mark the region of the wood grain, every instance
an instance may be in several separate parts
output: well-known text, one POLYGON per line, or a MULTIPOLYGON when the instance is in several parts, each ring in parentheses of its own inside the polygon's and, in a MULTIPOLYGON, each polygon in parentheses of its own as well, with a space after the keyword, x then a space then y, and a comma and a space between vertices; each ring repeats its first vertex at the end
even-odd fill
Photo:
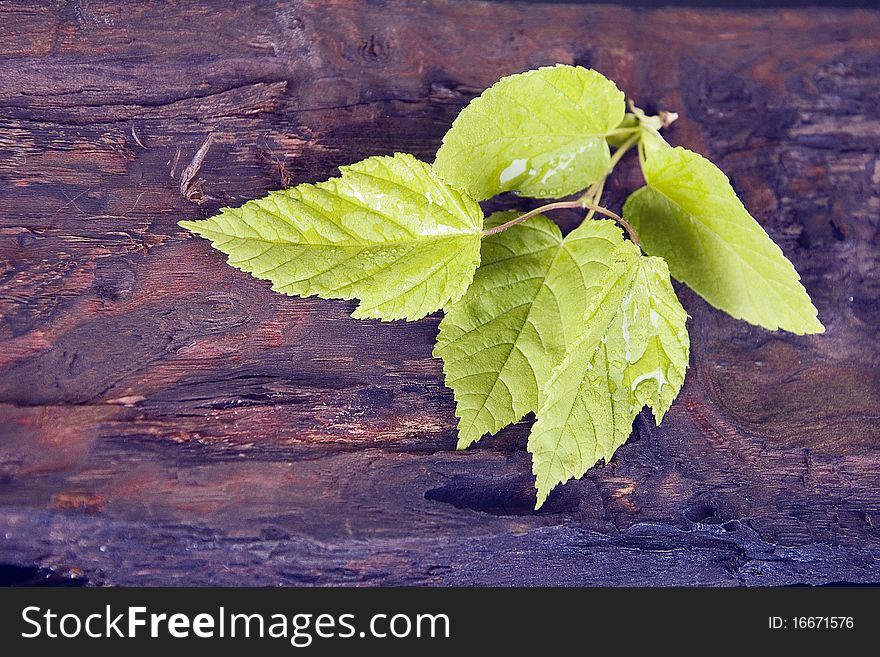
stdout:
MULTIPOLYGON (((880 121, 880 13, 852 10, 634 10, 608 6, 510 5, 463 2, 82 2, 0 2, 0 563, 44 567, 97 584, 674 584, 749 585, 880 581, 880 121), (430 161, 452 119, 469 99, 502 75, 556 62, 583 64, 604 72, 649 111, 668 109, 681 113, 668 138, 706 153, 726 171, 749 208, 797 266, 828 330, 823 336, 799 337, 761 330, 720 314, 682 287, 693 343, 692 365, 682 394, 659 430, 645 412, 612 462, 561 488, 537 514, 527 452, 528 420, 465 452, 455 452, 453 401, 430 354, 439 317, 408 324, 351 320, 352 303, 287 298, 224 264, 222 256, 175 225, 179 219, 203 217, 286 184, 323 179, 345 164, 369 155, 407 151, 430 161), (182 194, 179 175, 211 134, 197 193, 182 194)), ((609 204, 616 209, 641 179, 631 162, 609 189, 609 204)))

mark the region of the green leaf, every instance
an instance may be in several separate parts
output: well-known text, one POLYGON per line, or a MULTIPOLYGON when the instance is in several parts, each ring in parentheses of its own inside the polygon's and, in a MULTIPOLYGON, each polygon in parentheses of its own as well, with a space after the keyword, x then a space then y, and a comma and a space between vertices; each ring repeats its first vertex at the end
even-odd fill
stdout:
POLYGON ((341 299, 359 298, 361 302, 352 314, 353 318, 418 319, 463 296, 478 265, 483 213, 478 203, 439 180, 430 166, 404 153, 388 157, 373 157, 340 169, 342 176, 317 184, 302 184, 247 203, 238 208, 226 208, 209 220, 183 221, 179 224, 210 240, 215 248, 228 255, 230 265, 272 282, 272 289, 286 294, 341 299))
POLYGON ((622 122, 625 111, 624 96, 611 81, 595 71, 576 66, 556 65, 502 78, 464 108, 445 137, 436 157, 435 170, 450 183, 480 200, 508 191, 539 198, 558 198, 581 190, 605 174, 609 166, 610 152, 605 136, 622 122))
MULTIPOLYGON (((566 345, 578 335, 588 299, 594 294, 605 273, 614 247, 622 242, 620 229, 611 221, 587 221, 563 239, 559 228, 546 217, 540 215, 505 231, 485 238, 482 247, 482 262, 467 293, 460 301, 448 308, 441 323, 434 355, 443 359, 446 384, 453 389, 456 401, 456 415, 460 418, 458 448, 463 449, 487 433, 493 434, 537 408, 539 390, 563 355, 566 345)), ((517 216, 516 212, 492 214, 486 225, 499 225, 517 216)))
POLYGON ((643 162, 647 158, 649 158, 659 150, 666 150, 672 148, 657 131, 651 127, 644 125, 640 125, 640 136, 639 143, 640 157, 643 162))
POLYGON ((634 419, 644 405, 650 406, 658 425, 682 386, 689 357, 689 342, 685 324, 687 317, 673 290, 665 262, 661 258, 641 256, 638 248, 629 241, 615 249, 612 261, 599 290, 591 299, 583 318, 581 333, 569 347, 545 387, 528 444, 531 453, 538 494, 536 508, 540 507, 557 484, 582 475, 600 459, 608 461, 614 452, 629 437, 634 419))
POLYGON ((738 199, 726 176, 712 163, 698 154, 682 148, 662 148, 655 145, 645 151, 642 166, 647 185, 631 194, 624 207, 624 214, 634 227, 646 251, 665 258, 674 277, 687 284, 711 304, 735 317, 772 330, 779 328, 798 334, 824 332, 817 313, 793 266, 738 199))

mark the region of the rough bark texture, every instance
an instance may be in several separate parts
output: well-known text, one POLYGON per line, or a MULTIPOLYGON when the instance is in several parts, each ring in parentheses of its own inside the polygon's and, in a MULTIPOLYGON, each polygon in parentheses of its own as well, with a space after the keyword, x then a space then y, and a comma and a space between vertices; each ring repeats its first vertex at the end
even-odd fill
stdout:
MULTIPOLYGON (((114 3, 0 3, 0 563, 41 566, 103 584, 770 584, 880 581, 880 123, 880 14, 853 10, 756 11, 634 10, 605 6, 503 5, 463 2, 114 3), (400 149, 431 160, 450 121, 470 98, 502 75, 556 62, 595 66, 648 110, 671 109, 682 114, 668 138, 707 154, 727 172, 744 201, 796 265, 828 331, 808 338, 764 331, 724 316, 681 287, 694 347, 684 391, 659 430, 645 412, 612 462, 557 490, 536 514, 524 422, 465 452, 455 452, 454 403, 430 354, 439 318, 391 324, 349 319, 354 304, 277 296, 263 283, 225 265, 222 256, 175 225, 289 184, 328 178, 338 165, 400 149), (180 176, 209 135, 214 135, 199 170, 180 176)), ((641 181, 631 162, 608 193, 613 208, 641 181)))

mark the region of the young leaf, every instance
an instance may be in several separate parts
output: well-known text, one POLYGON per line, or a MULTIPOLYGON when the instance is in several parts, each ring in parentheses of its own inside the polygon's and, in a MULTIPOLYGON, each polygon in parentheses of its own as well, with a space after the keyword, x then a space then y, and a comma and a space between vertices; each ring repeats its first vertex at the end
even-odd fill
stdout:
POLYGON ((599 292, 591 298, 583 319, 581 333, 569 347, 544 389, 528 443, 538 492, 536 509, 540 507, 557 484, 582 475, 600 459, 608 460, 630 434, 633 420, 644 405, 651 407, 658 425, 681 388, 689 358, 689 342, 685 324, 687 317, 673 290, 665 261, 655 257, 642 257, 637 247, 626 241, 614 251, 612 263, 603 280, 599 292))
POLYGON ((522 195, 540 198, 558 198, 581 190, 605 174, 609 166, 610 152, 605 136, 622 122, 625 112, 624 96, 611 81, 595 71, 576 66, 556 65, 505 77, 484 92, 463 109, 444 138, 436 157, 435 170, 446 180, 480 201, 506 191, 516 191, 522 195))
POLYGON ((271 289, 292 295, 361 300, 352 317, 416 320, 463 296, 478 265, 483 213, 476 202, 442 182, 427 164, 401 152, 392 157, 373 157, 340 169, 342 176, 317 184, 302 184, 247 203, 238 208, 226 208, 209 220, 181 221, 180 225, 210 240, 215 248, 228 255, 229 264, 273 283, 271 289))
POLYGON ((711 162, 694 152, 681 148, 662 148, 655 145, 645 155, 642 166, 647 185, 631 194, 624 207, 624 214, 635 228, 646 251, 665 258, 674 277, 687 284, 711 304, 735 317, 772 330, 779 328, 798 334, 824 332, 817 313, 793 266, 739 200, 725 175, 711 162))
MULTIPOLYGON (((446 384, 454 390, 459 427, 458 449, 464 449, 487 433, 493 434, 538 408, 538 391, 562 356, 566 346, 578 333, 588 299, 594 294, 606 270, 615 246, 622 243, 621 230, 611 221, 587 221, 563 239, 559 228, 546 217, 540 215, 482 241, 482 261, 465 296, 445 311, 433 355, 443 359, 446 384)), ((499 225, 515 217, 516 211, 492 214, 486 225, 499 225)))

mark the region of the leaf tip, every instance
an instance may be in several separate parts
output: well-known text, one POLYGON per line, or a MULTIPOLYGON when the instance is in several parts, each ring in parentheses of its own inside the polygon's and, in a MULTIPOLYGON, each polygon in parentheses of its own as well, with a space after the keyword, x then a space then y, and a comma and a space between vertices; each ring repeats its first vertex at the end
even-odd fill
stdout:
POLYGON ((534 510, 537 511, 541 508, 549 495, 550 490, 544 490, 536 484, 537 495, 534 510))
POLYGON ((796 335, 813 335, 825 333, 826 329, 816 314, 805 318, 801 321, 789 323, 788 325, 780 325, 777 329, 787 331, 796 335))
POLYGON ((541 472, 534 461, 535 455, 533 451, 533 466, 532 470, 535 477, 536 501, 534 509, 536 511, 541 508, 554 488, 561 482, 557 480, 553 482, 547 472, 541 472))
POLYGON ((483 434, 473 435, 478 432, 472 431, 462 430, 460 421, 459 430, 459 435, 456 446, 456 450, 461 451, 466 450, 471 445, 479 441, 483 434))
POLYGON ((810 324, 809 328, 805 332, 805 334, 822 334, 826 332, 826 328, 821 321, 817 315, 810 324))

